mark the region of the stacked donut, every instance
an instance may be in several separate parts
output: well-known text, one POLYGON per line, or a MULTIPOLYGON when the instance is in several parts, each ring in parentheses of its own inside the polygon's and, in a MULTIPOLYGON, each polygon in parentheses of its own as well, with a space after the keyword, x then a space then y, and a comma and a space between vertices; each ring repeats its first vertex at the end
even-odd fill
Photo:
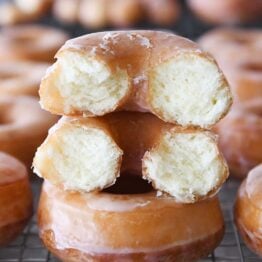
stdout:
POLYGON ((40 200, 38 216, 40 235, 46 247, 63 261, 194 261, 210 253, 219 243, 223 235, 223 218, 216 194, 228 175, 228 168, 217 147, 216 138, 208 129, 223 117, 230 108, 232 98, 227 82, 212 57, 200 50, 196 44, 186 39, 169 33, 153 31, 123 31, 90 34, 68 41, 57 53, 57 61, 48 71, 41 84, 40 91, 41 104, 43 108, 55 114, 63 115, 60 121, 50 130, 47 138, 37 151, 33 163, 35 172, 45 179, 40 200))
POLYGON ((222 150, 229 165, 232 175, 239 178, 244 178, 251 169, 262 162, 262 120, 261 116, 262 110, 262 50, 261 46, 262 38, 262 31, 253 29, 236 29, 224 28, 222 29, 216 29, 206 34, 199 40, 200 44, 204 49, 212 54, 217 60, 223 71, 228 79, 234 95, 234 105, 231 111, 226 118, 217 125, 215 130, 219 135, 220 139, 219 143, 222 150))

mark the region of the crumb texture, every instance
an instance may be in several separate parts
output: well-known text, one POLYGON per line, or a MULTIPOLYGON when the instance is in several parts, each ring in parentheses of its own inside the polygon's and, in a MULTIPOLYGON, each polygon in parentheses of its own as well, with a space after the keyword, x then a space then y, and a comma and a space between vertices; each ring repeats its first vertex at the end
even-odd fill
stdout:
POLYGON ((153 181, 154 186, 160 190, 166 192, 175 197, 177 201, 189 203, 194 202, 198 199, 204 197, 214 190, 219 188, 226 178, 227 168, 219 153, 217 146, 213 138, 206 134, 201 132, 189 133, 178 133, 166 132, 157 147, 148 152, 143 159, 144 174, 146 179, 153 181))
POLYGON ((95 189, 101 189, 114 183, 119 172, 119 165, 121 161, 122 152, 110 137, 102 131, 100 129, 77 126, 69 128, 59 129, 54 132, 38 150, 34 162, 34 166, 40 175, 56 184, 64 185, 63 187, 70 190, 83 191, 91 191, 95 189), (47 161, 54 168, 50 170, 45 166, 43 166, 47 161), (47 174, 42 170, 50 173, 47 174), (53 170, 53 174, 49 172, 53 170))
POLYGON ((218 121, 229 107, 231 103, 231 96, 229 88, 222 74, 215 63, 197 54, 182 54, 173 58, 166 62, 159 65, 152 70, 150 76, 150 84, 149 89, 151 105, 154 110, 163 120, 171 122, 177 121, 180 125, 194 125, 204 127, 209 127, 218 121))

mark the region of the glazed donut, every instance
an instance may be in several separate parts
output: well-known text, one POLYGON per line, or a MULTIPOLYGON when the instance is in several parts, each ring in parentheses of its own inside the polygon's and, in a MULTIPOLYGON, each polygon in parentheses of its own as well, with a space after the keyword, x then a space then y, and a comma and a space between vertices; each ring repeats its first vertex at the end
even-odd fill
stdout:
POLYGON ((40 109, 37 99, 32 97, 15 96, 5 97, 0 97, 0 118, 1 122, 0 131, 0 150, 10 154, 14 156, 26 164, 30 170, 34 153, 36 149, 43 141, 47 133, 48 128, 54 124, 57 120, 57 118, 40 109))
POLYGON ((262 164, 261 164, 250 171, 245 181, 241 185, 239 189, 236 201, 234 210, 234 214, 235 222, 244 241, 250 249, 262 257, 262 233, 261 229, 262 213, 262 190, 261 192, 262 184, 262 164))
POLYGON ((111 1, 105 0, 83 0, 85 1, 80 1, 79 14, 79 20, 81 24, 89 28, 95 29, 99 28, 104 27, 106 26, 108 22, 107 11, 108 5, 110 5, 111 1))
POLYGON ((57 29, 49 27, 37 25, 24 25, 20 26, 17 26, 2 28, 0 34, 0 61, 8 61, 11 59, 24 59, 38 61, 46 61, 48 62, 53 61, 53 58, 56 52, 59 48, 67 39, 67 35, 63 32, 57 29))
POLYGON ((196 44, 184 38, 166 32, 148 31, 121 31, 117 32, 105 32, 86 35, 66 42, 56 55, 57 61, 50 69, 42 81, 40 88, 41 106, 52 113, 73 116, 87 116, 102 115, 117 110, 145 111, 153 113, 163 120, 168 122, 177 123, 184 126, 196 126, 207 127, 211 126, 224 116, 230 107, 232 100, 230 89, 223 75, 212 58, 200 50, 196 44))
POLYGON ((143 12, 141 4, 139 0, 124 0, 126 1, 118 0, 111 0, 111 2, 107 9, 108 14, 108 18, 110 22, 113 26, 120 27, 129 27, 141 20, 143 16, 143 12))
POLYGON ((71 23, 75 23, 78 21, 78 17, 79 7, 81 1, 79 0, 55 0, 53 4, 53 11, 55 18, 64 23, 70 24, 71 23))
POLYGON ((4 153, 0 152, 0 246, 6 245, 16 238, 22 231, 26 225, 30 218, 32 214, 32 195, 31 191, 28 177, 26 169, 24 165, 16 159, 4 153))
POLYGON ((50 8, 52 4, 52 0, 14 0, 15 4, 20 10, 26 14, 37 16, 39 17, 44 15, 50 8))
POLYGON ((258 164, 262 162, 262 120, 261 115, 262 111, 261 104, 261 99, 258 106, 254 107, 253 103, 248 105, 243 104, 241 107, 236 106, 223 120, 216 125, 215 130, 219 135, 219 146, 225 157, 229 166, 232 175, 238 178, 244 178, 249 171, 258 164))
MULTIPOLYGON (((43 186, 38 211, 38 219, 40 236, 47 248, 62 261, 72 262, 81 261, 163 261, 194 261, 206 256, 217 246, 223 237, 224 225, 222 214, 217 197, 193 204, 184 205, 176 203, 173 199, 162 196, 157 198, 155 191, 148 192, 144 191, 139 194, 120 194, 116 192, 86 193, 70 193, 45 182, 43 186)), ((130 185, 130 188, 137 188, 137 185, 127 180, 125 183, 130 185)))
POLYGON ((179 17, 181 12, 181 8, 177 0, 153 0, 155 1, 149 0, 139 0, 143 3, 145 11, 151 22, 161 25, 171 25, 178 20, 179 17))
POLYGON ((0 84, 1 88, 0 91, 0 96, 7 95, 12 96, 23 95, 38 96, 38 91, 41 79, 44 75, 47 68, 49 64, 45 63, 41 63, 26 61, 0 61, 0 84))
POLYGON ((207 51, 211 53, 217 60, 228 80, 232 89, 236 103, 248 102, 251 100, 257 100, 258 97, 262 98, 262 62, 262 30, 234 29, 215 29, 201 37, 199 41, 200 45, 207 51))
POLYGON ((63 118, 51 130, 46 140, 38 149, 34 159, 34 171, 41 177, 65 189, 88 192, 96 190, 100 190, 113 184, 121 172, 133 172, 143 174, 144 178, 153 182, 154 187, 173 196, 179 202, 194 202, 216 193, 228 176, 228 169, 217 147, 215 138, 210 132, 191 129, 186 130, 166 123, 151 114, 140 113, 117 112, 102 117, 92 118, 63 118))
POLYGON ((259 0, 245 1, 247 0, 221 0, 217 1, 203 0, 188 0, 187 2, 189 6, 192 10, 199 18, 205 22, 215 24, 234 24, 253 21, 256 20, 261 19, 262 13, 262 2, 259 0))

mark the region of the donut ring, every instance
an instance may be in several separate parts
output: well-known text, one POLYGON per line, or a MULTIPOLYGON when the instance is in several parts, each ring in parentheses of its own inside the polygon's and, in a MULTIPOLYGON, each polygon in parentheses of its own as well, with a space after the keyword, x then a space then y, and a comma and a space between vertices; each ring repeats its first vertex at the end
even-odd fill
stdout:
POLYGON ((238 178, 244 178, 249 171, 258 164, 262 162, 262 128, 261 107, 261 103, 259 103, 259 106, 254 108, 253 104, 245 105, 244 104, 240 107, 234 108, 221 122, 216 125, 215 130, 219 135, 219 146, 228 164, 232 175, 238 178))
POLYGON ((35 25, 16 25, 18 26, 7 27, 1 29, 0 40, 0 60, 7 61, 11 59, 24 59, 38 61, 43 61, 48 62, 53 61, 53 58, 56 52, 62 44, 66 41, 68 37, 65 33, 60 30, 45 26, 35 25))
POLYGON ((0 92, 0 96, 5 95, 13 96, 22 95, 38 96, 38 92, 41 79, 45 73, 46 69, 47 69, 48 65, 47 63, 39 63, 27 61, 0 61, 0 85, 1 87, 0 92))
POLYGON ((139 113, 118 112, 101 117, 93 118, 80 118, 76 119, 62 118, 50 131, 46 140, 38 149, 34 159, 34 171, 40 176, 59 186, 69 190, 88 192, 102 189, 114 184, 120 172, 142 173, 145 179, 153 182, 154 187, 173 196, 179 202, 193 202, 207 197, 216 193, 228 176, 227 166, 218 150, 215 137, 210 132, 191 129, 182 129, 166 123, 160 120, 151 114, 139 113))
POLYGON ((232 99, 229 87, 223 75, 212 58, 200 50, 193 42, 166 32, 144 31, 122 31, 117 32, 104 32, 87 35, 68 41, 57 54, 57 61, 48 72, 46 76, 42 81, 40 88, 41 105, 47 110, 56 114, 75 116, 83 115, 87 116, 102 115, 117 110, 125 110, 150 112, 167 122, 177 123, 184 126, 196 126, 207 127, 211 126, 224 116, 230 107, 232 99), (207 71, 210 79, 206 82, 207 71), (203 102, 203 96, 206 98, 203 102))
POLYGON ((241 185, 238 192, 237 199, 235 204, 234 213, 235 222, 244 241, 250 249, 262 257, 262 235, 261 231, 262 209, 262 194, 261 190, 262 186, 262 164, 261 164, 250 171, 245 181, 241 185))
MULTIPOLYGON (((38 212, 38 219, 40 236, 46 246, 52 253, 63 261, 156 261, 194 261, 209 254, 219 243, 223 237, 224 225, 222 214, 217 197, 193 204, 182 205, 175 202, 172 198, 163 197, 156 197, 155 192, 135 194, 118 194, 104 192, 98 193, 71 193, 60 189, 44 181, 38 212), (60 219, 63 213, 63 220, 60 219)), ((135 188, 138 186, 133 184, 130 188, 135 188)), ((125 183, 130 185, 130 181, 126 180, 125 183)))
POLYGON ((20 162, 14 158, 4 153, 0 152, 0 246, 6 245, 16 238, 22 231, 31 217, 33 211, 32 194, 26 169, 24 165, 20 162))
POLYGON ((40 109, 38 102, 38 100, 32 97, 15 96, 13 97, 0 97, 0 118, 1 122, 0 135, 0 150, 10 154, 14 156, 26 164, 30 170, 34 153, 36 149, 42 142, 46 136, 48 128, 54 124, 57 120, 57 118, 40 109))
POLYGON ((199 18, 205 22, 215 24, 235 24, 252 21, 256 20, 261 19, 262 11, 262 4, 260 0, 247 1, 245 0, 221 0, 217 1, 201 0, 188 0, 188 5, 192 10, 199 18))

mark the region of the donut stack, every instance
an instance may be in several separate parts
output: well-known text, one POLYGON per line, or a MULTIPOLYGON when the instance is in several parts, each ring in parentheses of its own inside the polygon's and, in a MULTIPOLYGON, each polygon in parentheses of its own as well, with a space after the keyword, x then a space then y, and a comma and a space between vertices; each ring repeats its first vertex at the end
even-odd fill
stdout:
POLYGON ((54 114, 63 115, 60 121, 50 130, 47 138, 36 153, 34 161, 35 172, 45 179, 40 200, 38 217, 41 238, 48 249, 64 261, 193 261, 210 253, 219 243, 223 235, 223 219, 216 194, 228 175, 228 168, 218 149, 215 136, 208 130, 228 112, 232 101, 231 93, 225 78, 212 57, 200 50, 196 44, 186 39, 166 32, 146 31, 122 31, 90 34, 68 41, 56 55, 57 61, 48 71, 41 84, 40 95, 42 107, 54 114))
POLYGON ((228 163, 232 175, 238 178, 245 178, 250 170, 262 162, 262 119, 261 115, 262 111, 262 45, 262 31, 257 29, 244 29, 221 28, 210 31, 199 39, 200 45, 214 56, 223 70, 231 86, 234 97, 234 103, 232 109, 225 119, 216 125, 215 130, 219 135, 219 145, 228 163))

